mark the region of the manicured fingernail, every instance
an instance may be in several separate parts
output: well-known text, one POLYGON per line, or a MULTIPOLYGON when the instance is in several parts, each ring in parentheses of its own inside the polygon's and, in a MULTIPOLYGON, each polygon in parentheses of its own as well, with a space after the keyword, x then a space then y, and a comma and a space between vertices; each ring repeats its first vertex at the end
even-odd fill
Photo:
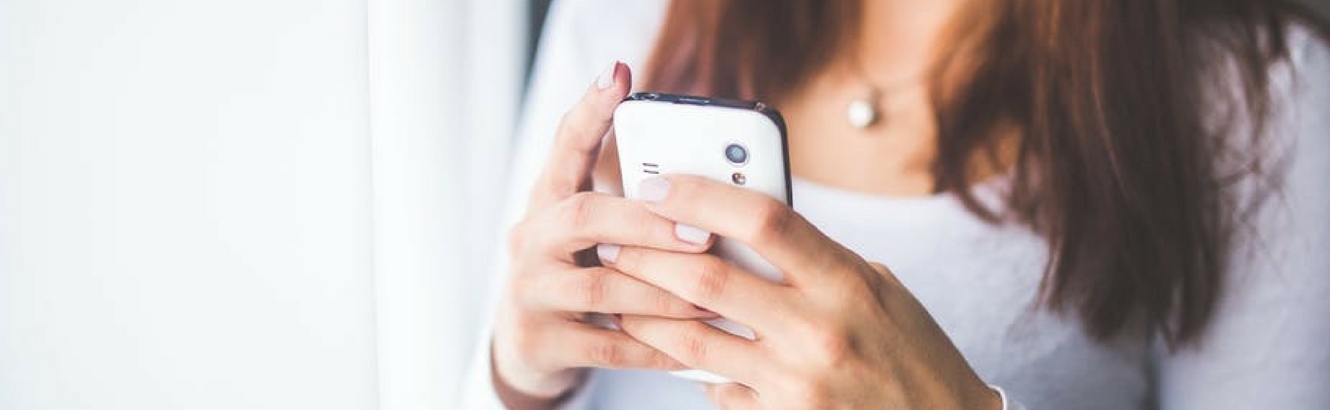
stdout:
POLYGON ((675 227, 675 233, 678 238, 686 242, 699 245, 704 244, 709 240, 711 233, 708 231, 686 224, 678 223, 675 227))
POLYGON ((668 179, 658 176, 642 180, 639 184, 639 196, 642 200, 650 202, 658 202, 663 200, 668 195, 670 187, 670 183, 668 179))
POLYGON ((609 244, 598 244, 596 249, 597 255, 602 262, 614 263, 617 259, 621 248, 619 245, 609 244))
POLYGON ((604 90, 609 88, 614 85, 617 72, 620 62, 616 61, 596 78, 596 87, 600 90, 604 90))
POLYGON ((720 318, 721 316, 714 312, 700 306, 694 304, 693 307, 699 314, 700 317, 704 319, 711 319, 720 318))

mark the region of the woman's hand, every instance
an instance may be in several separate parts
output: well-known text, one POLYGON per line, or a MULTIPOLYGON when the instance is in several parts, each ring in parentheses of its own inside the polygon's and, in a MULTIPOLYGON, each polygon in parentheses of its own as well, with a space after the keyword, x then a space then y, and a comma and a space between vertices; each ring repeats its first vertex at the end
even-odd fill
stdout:
POLYGON ((562 119, 548 164, 533 189, 526 215, 510 232, 511 276, 496 315, 493 337, 493 375, 498 395, 511 409, 547 408, 581 382, 584 367, 668 369, 682 368, 675 360, 617 330, 609 330, 585 323, 586 312, 595 312, 684 319, 714 318, 716 314, 704 311, 661 289, 608 268, 576 263, 574 255, 599 243, 620 243, 640 247, 686 253, 703 253, 710 245, 710 236, 676 235, 674 223, 645 209, 642 203, 586 191, 602 139, 610 127, 612 112, 630 88, 631 76, 626 65, 617 63, 590 88, 578 104, 562 119))
POLYGON ((734 336, 698 321, 624 315, 619 323, 625 332, 690 367, 705 370, 730 378, 738 383, 708 386, 709 398, 724 409, 838 409, 887 408, 984 410, 1001 408, 1001 400, 978 377, 932 318, 885 266, 869 263, 830 239, 788 207, 764 195, 698 177, 672 176, 644 180, 641 190, 651 211, 682 224, 699 227, 748 245, 785 273, 785 284, 776 284, 762 279, 712 255, 679 253, 628 246, 601 245, 607 265, 752 328, 757 335, 756 341, 734 336))

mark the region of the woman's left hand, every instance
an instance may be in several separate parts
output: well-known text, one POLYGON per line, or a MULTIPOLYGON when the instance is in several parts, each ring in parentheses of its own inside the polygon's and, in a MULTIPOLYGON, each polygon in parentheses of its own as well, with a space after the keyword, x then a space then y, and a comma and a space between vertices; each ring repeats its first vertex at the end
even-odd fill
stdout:
POLYGON ((689 366, 724 376, 737 383, 707 386, 709 398, 723 409, 841 409, 886 408, 994 410, 1001 408, 1001 399, 982 382, 930 315, 885 266, 868 262, 827 237, 790 208, 762 194, 698 177, 672 176, 644 180, 641 191, 649 209, 675 222, 709 231, 751 247, 784 273, 784 283, 772 283, 709 254, 690 254, 602 244, 599 253, 606 265, 669 291, 686 300, 754 329, 755 341, 735 336, 701 322, 625 315, 618 321, 625 333, 689 366))

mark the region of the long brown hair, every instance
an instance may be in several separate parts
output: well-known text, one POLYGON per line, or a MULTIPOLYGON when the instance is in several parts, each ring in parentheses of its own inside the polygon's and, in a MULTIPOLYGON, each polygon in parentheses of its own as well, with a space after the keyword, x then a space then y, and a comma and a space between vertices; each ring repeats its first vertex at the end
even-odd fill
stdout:
MULTIPOLYGON (((1041 286, 1043 303, 1056 310, 1074 310, 1089 333, 1103 341, 1133 326, 1161 333, 1170 344, 1193 342, 1203 330, 1217 303, 1241 205, 1233 192, 1236 181, 1261 175, 1260 155, 1251 155, 1234 168, 1218 160, 1256 148, 1270 104, 1267 80, 1270 67, 1287 57, 1286 31, 1293 16, 1312 15, 1291 2, 1262 0, 1007 0, 986 2, 957 18, 950 57, 935 61, 931 93, 938 126, 935 191, 956 193, 971 211, 992 222, 1011 219, 1027 225, 1048 239, 1050 255, 1041 286), (966 168, 976 154, 996 155, 996 127, 1015 124, 1020 140, 1010 191, 1001 213, 983 206, 970 194, 966 168), (1206 117, 1221 106, 1241 107, 1244 127, 1212 123, 1206 117), (1236 78, 1241 92, 1226 96, 1212 90, 1230 89, 1236 78)), ((762 0, 675 0, 646 69, 647 89, 781 102, 857 37, 860 1, 762 0)), ((1322 29, 1323 22, 1303 21, 1322 29)))

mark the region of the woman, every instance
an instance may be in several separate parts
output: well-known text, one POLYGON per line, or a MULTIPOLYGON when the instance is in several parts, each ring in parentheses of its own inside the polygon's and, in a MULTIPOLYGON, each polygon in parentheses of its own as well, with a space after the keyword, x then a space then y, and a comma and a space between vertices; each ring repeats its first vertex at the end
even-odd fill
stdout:
POLYGON ((1329 155, 1330 57, 1320 35, 1322 26, 1283 2, 1244 0, 734 1, 560 2, 551 15, 523 130, 530 148, 518 157, 530 196, 510 236, 509 276, 470 388, 468 406, 480 408, 740 409, 867 408, 990 409, 1330 409, 1330 236, 1329 155), (782 110, 789 125, 796 210, 737 188, 686 176, 666 176, 643 183, 644 201, 617 199, 612 137, 605 138, 615 105, 633 88, 765 100, 782 110), (765 283, 704 252, 718 235, 747 243, 785 272, 786 284, 765 283), (697 321, 717 314, 745 323, 760 335, 755 342, 730 336, 697 321), (662 370, 704 369, 736 381, 701 389, 662 370), (622 332, 584 324, 585 311, 614 314, 622 332), (583 63, 616 60, 589 88, 570 80, 593 71, 583 63), (600 263, 577 263, 576 253, 593 248, 600 263), (852 103, 875 115, 847 119, 852 103))

